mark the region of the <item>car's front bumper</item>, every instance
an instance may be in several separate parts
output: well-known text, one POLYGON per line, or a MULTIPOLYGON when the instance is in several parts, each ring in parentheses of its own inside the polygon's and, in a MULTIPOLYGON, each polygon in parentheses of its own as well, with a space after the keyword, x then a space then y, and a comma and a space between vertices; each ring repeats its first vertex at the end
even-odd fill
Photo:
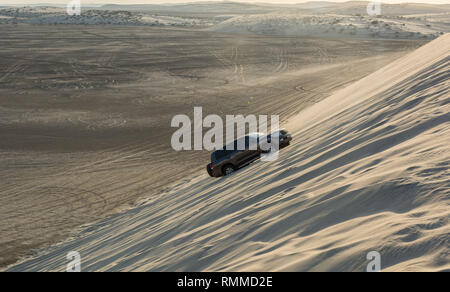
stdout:
POLYGON ((284 145, 288 144, 292 141, 292 137, 291 135, 287 135, 283 137, 280 137, 280 145, 284 145))

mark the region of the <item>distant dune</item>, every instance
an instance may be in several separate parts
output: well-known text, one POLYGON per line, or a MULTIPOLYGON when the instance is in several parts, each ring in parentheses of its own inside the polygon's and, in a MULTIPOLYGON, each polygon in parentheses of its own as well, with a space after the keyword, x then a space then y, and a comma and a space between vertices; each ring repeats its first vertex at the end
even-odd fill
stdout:
POLYGON ((168 12, 195 13, 239 13, 237 14, 246 13, 263 13, 273 11, 273 7, 264 5, 246 3, 230 2, 223 1, 225 2, 210 2, 198 3, 176 4, 158 5, 152 4, 130 5, 117 5, 111 4, 102 6, 102 9, 113 10, 147 11, 168 12))
MULTIPOLYGON (((268 4, 263 1, 260 3, 243 3, 228 1, 219 2, 213 1, 206 2, 183 4, 153 5, 152 4, 132 5, 104 5, 101 9, 116 10, 131 10, 148 11, 171 12, 206 13, 213 13, 222 14, 226 13, 247 14, 258 14, 272 12, 296 12, 334 14, 352 15, 357 13, 362 14, 366 14, 367 8, 369 1, 351 1, 342 3, 322 1, 313 1, 305 3, 293 4, 268 4)), ((420 4, 409 3, 399 4, 383 4, 383 13, 386 15, 401 15, 431 13, 441 13, 450 11, 450 5, 420 4)))
POLYGON ((0 24, 15 24, 24 23, 36 25, 91 25, 162 26, 193 27, 219 32, 241 34, 255 34, 323 37, 332 38, 375 38, 398 39, 434 39, 445 33, 450 33, 450 5, 411 4, 381 5, 382 16, 372 16, 367 13, 367 2, 349 2, 343 3, 311 2, 302 4, 288 5, 279 4, 275 5, 226 2, 207 2, 172 5, 105 5, 97 8, 83 7, 81 15, 69 16, 65 8, 44 6, 34 7, 20 7, 0 8, 0 24))
POLYGON ((71 251, 81 252, 83 271, 345 271, 365 271, 367 252, 376 251, 381 254, 382 269, 386 271, 445 271, 450 269, 449 247, 450 229, 449 220, 450 114, 450 35, 447 34, 303 111, 285 125, 294 135, 294 144, 281 152, 280 159, 273 163, 259 162, 225 179, 211 179, 204 173, 193 174, 191 178, 172 186, 158 197, 152 197, 135 208, 83 228, 78 235, 58 245, 41 251, 35 256, 10 267, 8 271, 64 271, 67 263, 66 254, 71 251))
MULTIPOLYGON (((171 13, 210 14, 260 14, 278 12, 300 12, 310 14, 340 14, 345 15, 366 14, 366 9, 369 1, 352 1, 344 2, 322 1, 312 1, 304 3, 290 4, 269 4, 262 1, 259 3, 248 3, 228 1, 205 1, 180 4, 148 4, 128 5, 108 4, 104 5, 88 3, 83 5, 83 7, 89 9, 93 8, 105 10, 114 10, 146 12, 171 13)), ((448 13, 450 10, 450 4, 427 4, 425 0, 421 3, 383 4, 383 15, 402 15, 440 13, 448 13)), ((65 8, 67 5, 42 3, 27 6, 34 7, 48 7, 65 8)), ((10 7, 22 7, 25 5, 19 4, 11 5, 10 7)), ((1 5, 0 7, 8 7, 7 5, 1 5)))
MULTIPOLYGON (((310 2, 302 4, 297 4, 296 7, 306 10, 313 11, 317 13, 331 14, 329 13, 348 15, 360 14, 362 15, 367 14, 367 8, 369 1, 351 1, 342 3, 324 2, 310 2)), ((437 4, 415 3, 387 4, 382 2, 382 15, 406 15, 428 13, 444 13, 450 11, 450 5, 446 4, 436 5, 437 4)))
POLYGON ((275 13, 271 14, 238 16, 224 21, 212 27, 212 31, 229 33, 277 35, 307 36, 314 37, 326 37, 339 38, 343 37, 352 38, 365 38, 416 39, 432 39, 450 31, 450 14, 417 17, 413 16, 404 17, 400 16, 394 16, 390 17, 386 16, 373 17, 366 15, 350 16, 331 14, 313 15, 309 15, 290 13, 275 13))
POLYGON ((196 26, 209 26, 215 24, 219 20, 210 19, 202 19, 189 16, 177 16, 159 15, 142 13, 131 10, 112 10, 85 8, 82 11, 81 15, 69 16, 64 8, 44 7, 27 7, 13 8, 12 7, 0 9, 0 24, 16 24, 20 23, 50 25, 94 25, 149 26, 187 26, 191 27, 196 26))

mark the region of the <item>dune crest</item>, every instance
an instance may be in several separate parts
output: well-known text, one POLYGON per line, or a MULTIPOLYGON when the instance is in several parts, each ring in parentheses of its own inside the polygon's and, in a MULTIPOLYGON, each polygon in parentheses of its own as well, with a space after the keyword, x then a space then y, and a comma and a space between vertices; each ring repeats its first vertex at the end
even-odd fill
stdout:
POLYGON ((12 266, 8 270, 64 271, 67 264, 66 254, 76 250, 82 255, 82 268, 86 271, 291 271, 365 271, 367 252, 380 252, 383 271, 442 271, 450 269, 449 247, 450 219, 449 196, 450 138, 450 35, 447 34, 302 112, 286 126, 294 133, 294 145, 281 152, 279 161, 272 163, 259 162, 225 179, 215 180, 202 173, 173 187, 168 191, 136 208, 101 221, 82 230, 76 237, 58 245, 41 251, 34 257, 12 266))

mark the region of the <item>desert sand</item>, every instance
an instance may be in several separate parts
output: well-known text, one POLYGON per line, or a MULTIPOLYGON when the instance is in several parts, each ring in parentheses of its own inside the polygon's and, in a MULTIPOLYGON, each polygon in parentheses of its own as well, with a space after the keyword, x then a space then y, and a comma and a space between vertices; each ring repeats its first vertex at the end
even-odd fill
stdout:
POLYGON ((203 106, 205 114, 280 114, 282 121, 382 67, 424 44, 416 40, 357 40, 349 39, 323 40, 315 38, 276 36, 232 35, 192 28, 113 26, 30 25, 26 24, 13 25, 3 24, 0 33, 0 65, 3 70, 0 76, 0 170, 2 177, 0 189, 0 266, 11 264, 23 256, 66 239, 80 227, 133 207, 140 201, 166 193, 171 184, 190 180, 192 173, 202 173, 210 158, 208 151, 176 153, 170 146, 170 138, 175 129, 170 127, 172 116, 179 114, 192 115, 194 106, 203 106), (172 161, 183 161, 181 167, 172 161))
POLYGON ((280 159, 271 163, 258 162, 226 178, 216 180, 199 170, 157 195, 150 196, 137 207, 81 228, 80 232, 64 242, 42 250, 35 255, 9 267, 8 271, 65 271, 67 262, 66 256, 69 251, 78 251, 82 257, 82 270, 90 271, 364 271, 367 264, 366 254, 371 251, 380 252, 383 271, 450 271, 450 260, 448 251, 450 226, 449 189, 450 141, 449 64, 450 38, 447 34, 400 58, 383 68, 303 110, 285 122, 285 127, 294 134, 294 144, 280 153, 280 159))
POLYGON ((212 31, 228 33, 303 36, 338 38, 430 39, 434 39, 445 33, 450 33, 450 5, 408 4, 381 4, 381 15, 368 15, 367 10, 368 2, 351 1, 346 3, 313 2, 293 5, 271 5, 243 3, 219 2, 191 3, 184 5, 107 5, 96 7, 83 7, 81 15, 69 16, 64 8, 59 7, 14 7, 0 8, 0 23, 16 24, 23 23, 38 25, 59 25, 63 24, 82 25, 137 26, 153 26, 196 27, 212 31))
POLYGON ((446 13, 436 15, 390 16, 378 16, 374 17, 366 15, 338 15, 334 14, 316 15, 307 15, 300 13, 271 13, 273 14, 255 15, 249 15, 234 17, 211 27, 210 30, 231 33, 238 33, 242 34, 249 33, 255 34, 278 35, 317 36, 335 38, 345 37, 360 38, 365 38, 418 39, 433 39, 450 31, 450 26, 448 22, 450 18, 450 14, 446 13))

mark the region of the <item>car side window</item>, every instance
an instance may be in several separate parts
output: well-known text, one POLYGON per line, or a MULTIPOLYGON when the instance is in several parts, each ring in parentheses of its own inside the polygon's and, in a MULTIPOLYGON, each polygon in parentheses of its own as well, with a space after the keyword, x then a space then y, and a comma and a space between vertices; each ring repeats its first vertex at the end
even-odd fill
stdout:
POLYGON ((237 152, 236 150, 219 150, 215 152, 214 157, 214 161, 219 161, 229 157, 230 156, 231 156, 237 152))

